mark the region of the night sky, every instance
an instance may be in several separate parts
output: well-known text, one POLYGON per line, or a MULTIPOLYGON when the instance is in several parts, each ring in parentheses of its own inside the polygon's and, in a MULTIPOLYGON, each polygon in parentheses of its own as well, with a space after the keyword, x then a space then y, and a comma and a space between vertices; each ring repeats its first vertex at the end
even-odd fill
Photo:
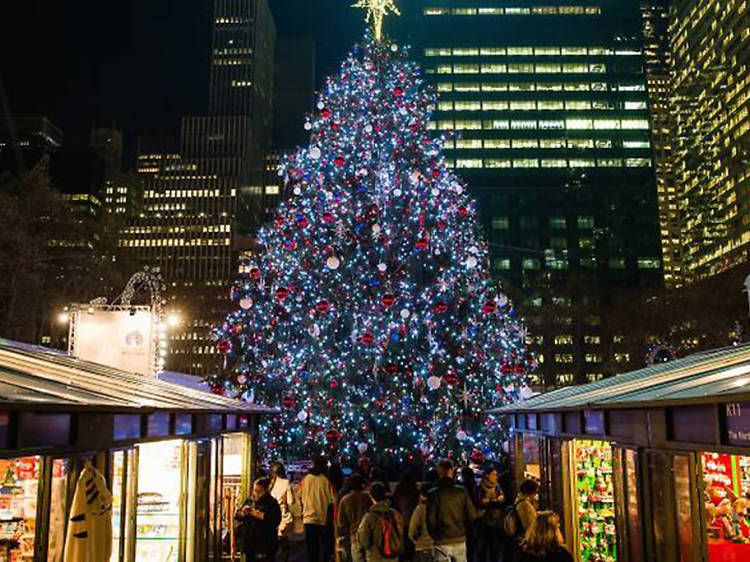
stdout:
MULTIPOLYGON (((26 0, 14 4, 14 17, 4 17, 0 39, 0 77, 9 113, 18 116, 45 115, 63 129, 67 143, 84 144, 91 125, 114 126, 125 131, 128 154, 133 154, 136 135, 142 131, 176 130, 181 116, 203 114, 206 108, 212 8, 212 0, 26 0)), ((318 84, 336 68, 351 44, 359 38, 364 28, 361 11, 350 8, 351 0, 270 0, 279 36, 311 36, 316 40, 318 84)), ((0 106, 0 117, 5 115, 7 108, 0 106)))

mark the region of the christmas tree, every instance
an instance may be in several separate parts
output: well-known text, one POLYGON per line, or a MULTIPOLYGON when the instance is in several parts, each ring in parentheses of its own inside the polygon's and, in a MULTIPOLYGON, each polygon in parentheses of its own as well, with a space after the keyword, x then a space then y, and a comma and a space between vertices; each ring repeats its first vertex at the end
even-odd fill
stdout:
POLYGON ((283 159, 279 169, 288 193, 273 222, 259 230, 257 255, 245 263, 231 296, 240 305, 213 334, 226 359, 224 372, 210 380, 215 391, 282 408, 280 414, 264 422, 261 442, 280 456, 305 456, 316 450, 335 450, 345 457, 370 452, 400 459, 461 453, 479 459, 497 452, 505 436, 494 418, 483 413, 519 396, 530 361, 525 352, 525 330, 515 318, 512 304, 490 278, 488 252, 477 222, 475 205, 461 180, 446 167, 441 152, 446 139, 429 133, 429 122, 437 97, 422 81, 420 68, 408 60, 406 48, 368 36, 350 52, 337 76, 329 78, 318 99, 317 110, 303 125, 310 133, 310 145, 283 159))

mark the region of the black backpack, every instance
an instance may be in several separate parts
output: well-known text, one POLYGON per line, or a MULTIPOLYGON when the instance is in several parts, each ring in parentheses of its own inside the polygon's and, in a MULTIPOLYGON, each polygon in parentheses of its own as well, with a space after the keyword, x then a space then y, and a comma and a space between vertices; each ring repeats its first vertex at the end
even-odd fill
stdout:
POLYGON ((512 538, 517 538, 522 536, 525 530, 519 516, 516 508, 518 504, 526 500, 521 500, 510 506, 506 507, 503 522, 503 529, 508 536, 512 538))

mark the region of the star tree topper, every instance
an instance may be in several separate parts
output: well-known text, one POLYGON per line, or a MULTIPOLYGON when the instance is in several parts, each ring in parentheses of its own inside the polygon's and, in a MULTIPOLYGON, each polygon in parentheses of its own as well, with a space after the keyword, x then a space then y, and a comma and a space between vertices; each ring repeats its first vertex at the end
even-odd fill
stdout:
POLYGON ((352 5, 352 7, 363 8, 367 10, 366 20, 373 26, 374 38, 378 43, 382 37, 382 28, 384 19, 390 12, 400 16, 400 12, 395 4, 394 0, 359 0, 352 5))

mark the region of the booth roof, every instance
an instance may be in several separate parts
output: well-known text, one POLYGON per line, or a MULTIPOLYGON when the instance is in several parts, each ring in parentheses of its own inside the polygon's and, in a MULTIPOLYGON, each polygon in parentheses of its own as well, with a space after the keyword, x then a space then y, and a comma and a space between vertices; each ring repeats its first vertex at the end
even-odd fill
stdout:
POLYGON ((733 347, 711 350, 587 384, 562 388, 535 396, 527 400, 513 403, 489 412, 495 414, 534 411, 555 411, 585 408, 636 408, 651 404, 666 405, 670 403, 701 403, 735 400, 745 393, 750 399, 750 343, 733 347))
POLYGON ((0 338, 0 404, 20 406, 60 406, 73 409, 84 408, 128 411, 159 410, 228 413, 273 413, 275 409, 247 403, 165 381, 155 377, 136 374, 73 358, 58 350, 11 341, 0 338))

